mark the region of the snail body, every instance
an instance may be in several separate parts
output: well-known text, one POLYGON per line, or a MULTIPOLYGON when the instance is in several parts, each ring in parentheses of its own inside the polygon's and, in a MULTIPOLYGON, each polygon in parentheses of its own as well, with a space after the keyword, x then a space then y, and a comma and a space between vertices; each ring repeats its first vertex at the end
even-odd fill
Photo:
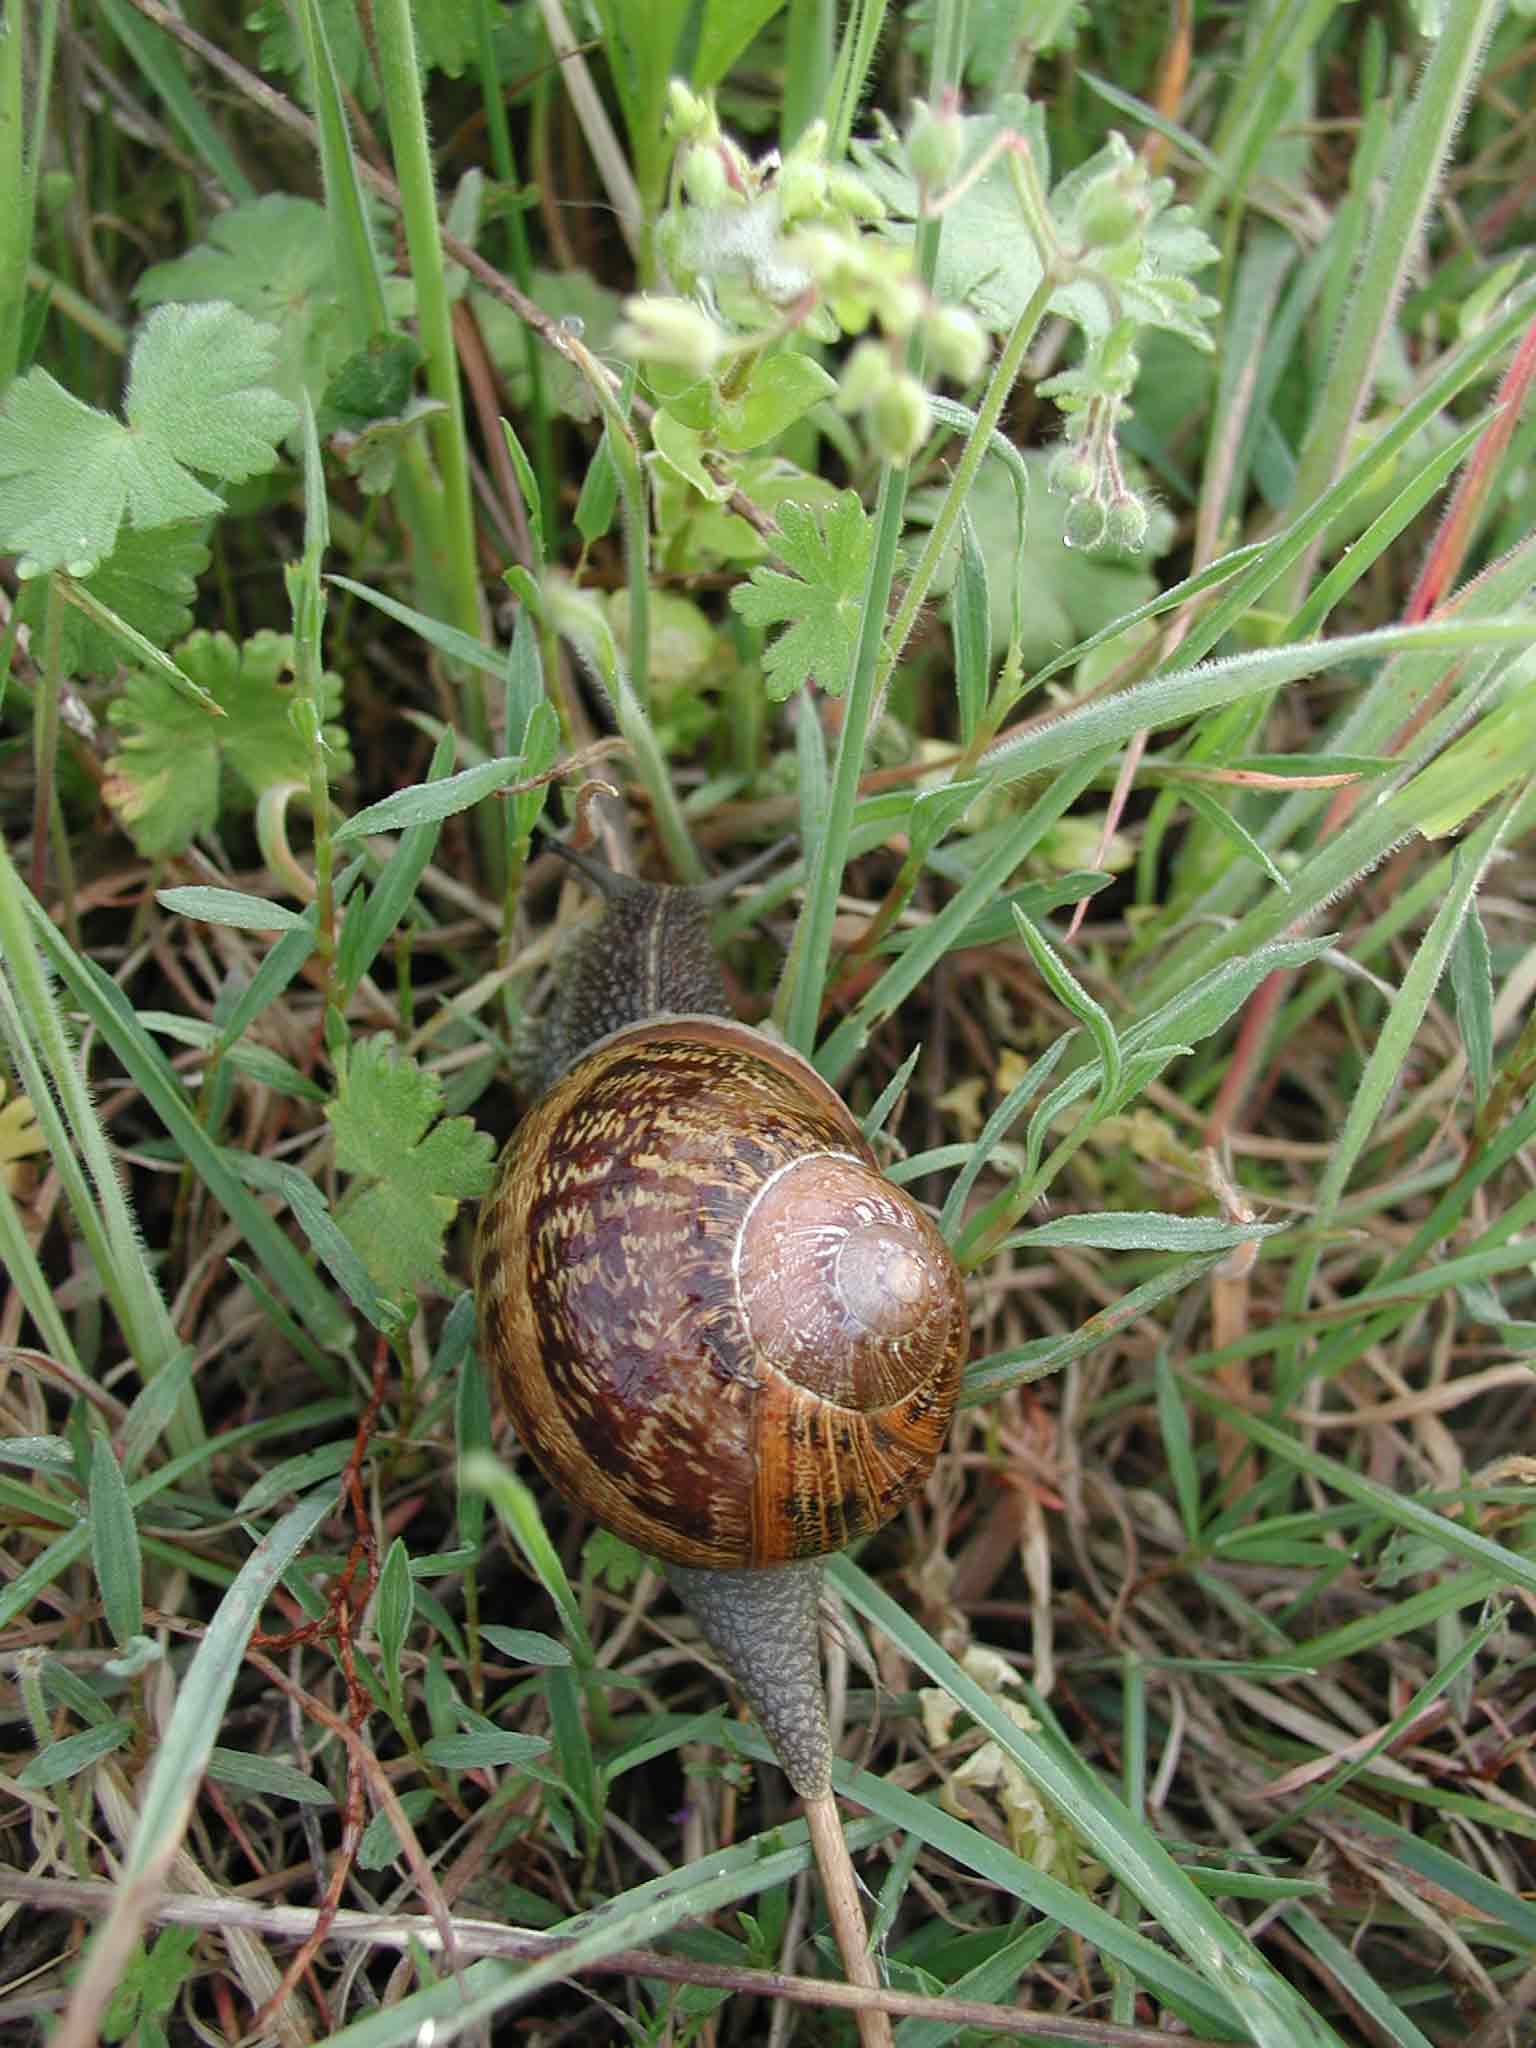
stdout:
POLYGON ((505 1149, 476 1233, 475 1280, 483 1347, 520 1440, 554 1485, 603 1524, 659 1560, 744 1689, 799 1792, 829 1797, 830 1749, 815 1646, 820 1559, 882 1525, 918 1490, 937 1457, 957 1396, 968 1343, 963 1283, 927 1213, 884 1177, 852 1113, 806 1060, 732 1017, 708 938, 708 892, 642 885, 576 858, 605 900, 602 916, 569 963, 529 1067, 539 1094, 505 1149))

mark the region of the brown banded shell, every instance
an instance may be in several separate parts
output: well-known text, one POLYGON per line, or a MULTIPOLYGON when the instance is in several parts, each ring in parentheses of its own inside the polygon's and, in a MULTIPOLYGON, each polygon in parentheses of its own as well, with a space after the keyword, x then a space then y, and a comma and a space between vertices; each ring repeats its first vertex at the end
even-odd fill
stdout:
POLYGON ((519 1437, 554 1484, 634 1545, 676 1563, 715 1567, 773 1564, 830 1553, 881 1525, 917 1490, 937 1457, 956 1398, 968 1340, 962 1281, 932 1221, 884 1177, 846 1106, 803 1060, 741 1024, 701 1017, 651 1020, 618 1033, 589 1052, 532 1108, 507 1147, 476 1238, 476 1282, 485 1348, 519 1437))

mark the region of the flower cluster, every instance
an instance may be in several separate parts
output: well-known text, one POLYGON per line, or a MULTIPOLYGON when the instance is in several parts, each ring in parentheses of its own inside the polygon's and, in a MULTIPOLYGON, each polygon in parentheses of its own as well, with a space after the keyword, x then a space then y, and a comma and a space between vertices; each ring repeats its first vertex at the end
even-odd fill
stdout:
POLYGON ((1055 400, 1066 421, 1063 442, 1052 459, 1048 476, 1051 488, 1065 493, 1070 500, 1062 532, 1068 546, 1090 549, 1106 544, 1136 552, 1142 545, 1149 525, 1145 503, 1127 486, 1119 465, 1116 437, 1118 424, 1128 411, 1127 400, 1140 369, 1135 347, 1136 322, 1126 319, 1090 341, 1081 364, 1040 384, 1040 393, 1055 400))
POLYGON ((932 427, 926 388, 907 362, 916 336, 934 373, 964 386, 981 373, 988 351, 984 331, 967 311, 935 301, 915 274, 910 248, 873 232, 885 218, 885 204, 862 175, 826 160, 826 124, 812 123, 787 154, 752 159, 721 129, 712 104, 675 80, 671 89, 670 131, 677 145, 668 207, 657 228, 657 252, 675 292, 636 296, 627 302, 616 346, 648 363, 703 379, 748 363, 792 330, 826 344, 847 336, 864 336, 844 366, 835 397, 840 410, 860 417, 877 453, 891 462, 910 460, 932 427))
POLYGON ((1040 384, 1040 394, 1054 399, 1065 417, 1064 443, 1051 463, 1051 483, 1070 497, 1064 535, 1070 545, 1088 548, 1106 544, 1135 551, 1147 536, 1148 508, 1123 480, 1115 443, 1140 366, 1135 344, 1141 327, 1160 326, 1179 332, 1200 347, 1210 347, 1204 322, 1217 307, 1188 276, 1217 255, 1186 207, 1172 205, 1172 181, 1152 177, 1121 136, 1113 132, 1095 157, 1062 180, 1051 194, 1049 206, 1053 261, 1066 280, 1052 302, 1080 325, 1087 345, 1078 365, 1040 384))

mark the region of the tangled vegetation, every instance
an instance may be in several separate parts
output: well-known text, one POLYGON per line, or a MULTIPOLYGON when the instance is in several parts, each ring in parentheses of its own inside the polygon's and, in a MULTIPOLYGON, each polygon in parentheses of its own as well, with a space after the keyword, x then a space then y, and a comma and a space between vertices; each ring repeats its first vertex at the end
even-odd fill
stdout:
POLYGON ((1266 1, 512 0, 31 0, 0 25, 0 1976, 4 2040, 405 2044, 465 2033, 531 2043, 1232 2042, 1263 2048, 1518 2048, 1536 2038, 1536 577, 1535 21, 1529 0, 1266 1), (737 1007, 815 1060, 941 1227, 968 1278, 972 1353, 948 1446, 915 1504, 828 1570, 824 1641, 842 1806, 884 1993, 843 1981, 796 1803, 655 1570, 552 1493, 507 1435, 476 1350, 469 1236, 582 892, 543 848, 549 832, 679 884, 741 871, 714 924, 737 1007))

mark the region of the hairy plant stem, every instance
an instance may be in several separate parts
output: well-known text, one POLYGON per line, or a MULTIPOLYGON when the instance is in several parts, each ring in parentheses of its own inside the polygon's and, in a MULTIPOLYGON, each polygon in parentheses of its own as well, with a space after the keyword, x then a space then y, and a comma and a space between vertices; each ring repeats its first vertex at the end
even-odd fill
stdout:
MULTIPOLYGON (((378 0, 375 12, 380 78, 401 198, 401 210, 416 298, 417 326, 424 353, 428 390, 443 408, 429 427, 438 473, 435 493, 446 597, 452 623, 478 640, 484 634, 466 435, 436 195, 410 0, 378 0)), ((464 669, 459 675, 469 736, 488 754, 494 752, 485 680, 480 671, 464 669)), ((499 887, 504 854, 495 807, 476 815, 477 838, 490 886, 499 887)))
MULTIPOLYGON (((477 636, 482 625, 464 419, 431 160, 410 8, 406 0, 378 0, 375 13, 385 105, 402 198, 402 213, 416 294, 418 328, 425 353, 428 389, 444 408, 431 429, 441 479, 457 625, 477 636)), ((489 746, 489 724, 482 686, 466 683, 466 702, 477 742, 489 746)))
POLYGON ((867 738, 879 693, 878 662, 905 501, 907 469, 888 464, 883 470, 874 521, 875 531, 852 679, 847 693, 824 831, 814 847, 806 849, 809 866, 807 895, 774 1009, 774 1020, 793 1046, 809 1055, 814 1048, 828 968, 836 903, 847 858, 867 738))
POLYGON ((649 582, 649 538, 646 484, 635 436, 617 394, 603 377, 594 375, 590 385, 604 414, 608 444, 619 486, 624 523, 626 578, 629 600, 628 669, 631 685, 642 706, 649 705, 650 625, 649 582))
POLYGON ((846 154, 854 120, 875 56, 889 0, 855 0, 846 25, 824 111, 828 126, 827 160, 836 163, 846 154))
MULTIPOLYGON (((28 894, 0 838, 0 1029, 8 1037, 18 1079, 31 1099, 50 1149, 82 1245, 125 1339, 136 1368, 145 1383, 176 1360, 183 1348, 149 1264, 106 1131, 99 1119, 66 1015, 28 926, 28 894)), ((206 1439, 194 1388, 189 1382, 180 1395, 166 1428, 177 1453, 195 1450, 206 1439)), ((33 898, 33 914, 62 949, 64 941, 33 898)))
POLYGON ((313 820, 315 889, 317 910, 316 949, 322 976, 322 992, 327 1005, 332 1004, 336 940, 333 825, 324 734, 324 701, 322 640, 325 609, 320 570, 329 538, 324 475, 313 411, 305 398, 304 411, 306 525, 304 555, 287 571, 294 622, 296 685, 304 709, 308 755, 308 796, 313 820))
MULTIPOLYGON (((887 614, 905 508, 908 468, 887 463, 882 472, 874 522, 874 538, 851 680, 844 706, 825 829, 814 847, 806 846, 809 888, 774 1005, 774 1023, 807 1055, 813 1052, 829 970, 832 928, 851 838, 867 739, 895 659, 912 620, 886 634, 887 614)), ((965 0, 939 0, 934 19, 935 60, 930 87, 937 101, 957 82, 963 42, 965 0)), ((841 97, 828 153, 834 160, 843 153, 864 71, 848 68, 855 24, 851 21, 832 91, 841 97)), ((917 274, 930 291, 935 277, 942 222, 938 213, 925 212, 918 222, 914 251, 917 274)), ((884 0, 870 0, 857 25, 860 36, 872 21, 867 49, 860 45, 865 67, 872 56, 884 0)), ((906 367, 915 377, 922 375, 922 330, 914 329, 907 346, 906 367)), ((984 449, 987 431, 977 426, 984 449)))
POLYGON ((57 572, 48 577, 44 620, 43 647, 33 737, 34 775, 31 876, 29 881, 35 895, 42 897, 47 864, 47 851, 56 813, 55 775, 59 727, 59 702, 62 685, 61 640, 64 603, 57 572))
POLYGON ((890 629, 879 674, 880 687, 887 682, 931 588, 933 580, 988 450, 990 437, 998 423, 1023 364, 1024 357, 1059 281, 1048 264, 1038 285, 998 357, 960 459, 890 629))
MULTIPOLYGON (((497 68, 493 38, 494 18, 491 0, 475 0, 476 56, 492 163, 498 177, 509 189, 519 184, 519 172, 497 68)), ((559 499, 551 419, 545 386, 542 349, 532 328, 523 327, 524 358, 529 380, 529 411, 532 421, 533 465, 546 515, 551 517, 559 499)), ((503 229, 511 270, 521 292, 531 292, 533 263, 524 212, 515 204, 504 218, 503 229)))
MULTIPOLYGON (((1470 97, 1486 41, 1500 10, 1499 0, 1465 0, 1445 13, 1388 169, 1379 216, 1364 242, 1354 292, 1321 395, 1302 446, 1290 496, 1290 507, 1304 511, 1340 474, 1349 457, 1353 432, 1371 391, 1375 368, 1424 234, 1425 223, 1465 107, 1470 97)), ((1322 539, 1321 534, 1280 583, 1274 602, 1283 613, 1293 611, 1302 600, 1322 539)))
POLYGON ((30 37, 23 33, 21 10, 13 8, 0 28, 0 190, 8 195, 0 211, 0 392, 19 369, 25 316, 28 268, 36 207, 37 181, 47 127, 53 64, 61 12, 60 0, 39 0, 30 37), (37 74, 29 93, 23 67, 29 44, 36 54, 37 74), (25 119, 31 99, 30 134, 25 119))

